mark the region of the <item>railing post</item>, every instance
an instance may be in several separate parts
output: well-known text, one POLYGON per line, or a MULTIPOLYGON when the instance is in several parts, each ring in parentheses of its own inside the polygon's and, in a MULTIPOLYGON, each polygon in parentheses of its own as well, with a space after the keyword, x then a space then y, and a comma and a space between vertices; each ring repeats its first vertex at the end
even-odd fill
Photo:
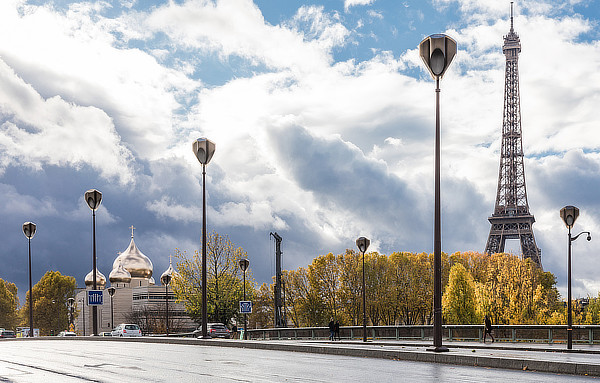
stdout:
POLYGON ((395 332, 396 330, 396 340, 399 340, 399 329, 396 325, 395 332))
POLYGON ((593 329, 591 328, 589 328, 588 333, 589 331, 589 336, 588 334, 589 340, 589 344, 593 344, 593 329))
POLYGON ((425 340, 425 332, 423 327, 420 328, 421 334, 421 340, 425 340))
POLYGON ((452 341, 453 339, 452 328, 448 327, 449 339, 449 341, 452 341))
POLYGON ((516 340, 516 329, 514 328, 512 328, 512 342, 515 342, 516 340))
POLYGON ((478 333, 479 341, 482 341, 482 329, 480 328, 478 328, 478 333))
POLYGON ((551 328, 549 328, 548 333, 549 340, 549 344, 552 344, 553 342, 553 329, 551 328))
POLYGON ((375 340, 375 328, 373 327, 371 328, 372 336, 372 340, 375 340))

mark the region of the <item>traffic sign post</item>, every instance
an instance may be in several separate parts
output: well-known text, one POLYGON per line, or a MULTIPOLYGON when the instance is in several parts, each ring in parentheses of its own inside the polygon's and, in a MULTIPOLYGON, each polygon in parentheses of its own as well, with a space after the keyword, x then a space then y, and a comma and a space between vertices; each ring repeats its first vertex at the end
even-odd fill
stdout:
POLYGON ((252 313, 252 302, 250 301, 239 301, 239 312, 242 314, 248 314, 252 313))
POLYGON ((101 290, 88 290, 87 293, 87 302, 89 306, 99 306, 103 305, 103 291, 101 290))

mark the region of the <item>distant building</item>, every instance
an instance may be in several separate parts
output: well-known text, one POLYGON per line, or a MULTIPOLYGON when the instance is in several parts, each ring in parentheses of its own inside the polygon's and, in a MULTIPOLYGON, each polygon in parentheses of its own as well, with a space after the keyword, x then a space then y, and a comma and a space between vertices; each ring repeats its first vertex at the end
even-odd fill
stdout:
MULTIPOLYGON (((97 313, 98 333, 110 331, 120 323, 138 323, 144 332, 164 332, 166 320, 166 290, 168 294, 169 322, 170 333, 194 331, 198 325, 186 314, 184 305, 175 301, 175 297, 171 287, 156 286, 153 276, 153 265, 150 259, 139 250, 134 242, 132 226, 131 240, 127 249, 118 255, 113 264, 113 269, 109 275, 110 286, 116 288, 112 298, 114 323, 111 323, 111 297, 106 287, 107 281, 105 276, 98 270, 96 277, 97 290, 103 290, 103 306, 98 306, 97 313)), ((85 288, 80 288, 76 293, 75 302, 79 314, 75 321, 75 330, 78 335, 89 335, 93 334, 92 321, 92 306, 86 306, 86 291, 93 289, 93 270, 85 276, 85 288)), ((176 273, 171 264, 163 274, 172 275, 176 273)))

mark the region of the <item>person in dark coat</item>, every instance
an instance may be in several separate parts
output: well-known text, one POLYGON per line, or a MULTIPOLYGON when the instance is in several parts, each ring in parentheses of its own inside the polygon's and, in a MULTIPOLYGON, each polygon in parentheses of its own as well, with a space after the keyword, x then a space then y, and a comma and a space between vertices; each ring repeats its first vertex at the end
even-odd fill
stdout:
POLYGON ((335 325, 333 319, 331 319, 328 326, 330 331, 329 340, 335 340, 335 331, 334 327, 335 325))
POLYGON ((336 337, 339 340, 341 340, 340 335, 340 326, 339 321, 336 320, 334 326, 334 341, 336 337))
POLYGON ((485 324, 484 342, 485 344, 487 335, 489 334, 492 340, 492 344, 494 342, 494 338, 492 334, 492 324, 490 319, 486 314, 484 322, 485 324))
POLYGON ((237 326, 234 324, 231 329, 232 335, 231 334, 232 339, 237 339, 237 326))

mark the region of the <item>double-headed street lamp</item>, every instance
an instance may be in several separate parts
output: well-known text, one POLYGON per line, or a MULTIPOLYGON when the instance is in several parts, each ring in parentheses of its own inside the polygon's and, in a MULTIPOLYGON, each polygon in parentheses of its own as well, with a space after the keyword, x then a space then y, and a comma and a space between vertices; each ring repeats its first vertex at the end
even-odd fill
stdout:
POLYGON ((203 198, 203 206, 202 210, 203 214, 202 219, 202 338, 209 338, 207 331, 207 277, 206 254, 206 171, 206 166, 210 161, 214 154, 215 150, 215 144, 211 141, 205 138, 200 138, 193 142, 193 151, 198 160, 202 165, 203 198))
POLYGON ((365 272, 365 261, 364 259, 365 253, 368 248, 370 244, 370 240, 365 237, 359 237, 356 241, 357 246, 362 255, 362 297, 363 303, 362 307, 363 311, 363 342, 367 342, 366 311, 366 295, 365 272))
POLYGON ((436 82, 436 120, 435 143, 435 169, 434 182, 435 186, 434 231, 434 347, 433 351, 440 352, 449 350, 442 345, 442 288, 441 279, 442 275, 441 254, 441 207, 440 184, 440 95, 439 82, 456 54, 457 50, 457 45, 455 40, 443 34, 435 34, 426 38, 420 43, 419 48, 420 55, 433 78, 436 82))
POLYGON ((33 307, 32 284, 32 278, 31 255, 31 240, 34 236, 36 231, 36 224, 32 222, 27 222, 23 224, 22 228, 24 235, 28 238, 29 270, 29 322, 30 326, 29 337, 33 337, 33 307))
POLYGON ((567 310, 567 349, 572 349, 572 311, 571 302, 572 298, 571 291, 571 268, 572 242, 578 239, 581 234, 587 234, 587 240, 591 242, 591 234, 587 231, 581 232, 574 237, 571 236, 571 230, 579 214, 579 209, 574 206, 566 206, 560 210, 560 215, 568 229, 568 287, 567 310))
MULTIPOLYGON (((239 266, 243 273, 243 300, 246 301, 246 271, 249 265, 249 260, 245 258, 243 258, 239 260, 239 266)), ((247 328, 247 315, 248 314, 244 313, 244 325, 243 330, 244 328, 243 339, 241 340, 245 340, 247 335, 246 336, 247 328)))
MULTIPOLYGON (((100 206, 102 199, 102 193, 94 188, 89 190, 84 193, 84 198, 88 206, 92 210, 93 216, 93 283, 93 290, 97 290, 97 276, 96 253, 96 237, 95 212, 100 206)), ((92 317, 93 335, 98 336, 97 310, 97 306, 94 305, 92 308, 92 317)))
POLYGON ((67 303, 69 312, 69 331, 72 331, 74 324, 73 325, 74 317, 73 312, 75 299, 72 297, 71 297, 67 299, 67 303))
POLYGON ((112 329, 116 326, 114 326, 114 321, 113 302, 113 297, 116 291, 115 287, 110 286, 107 290, 110 296, 111 319, 111 323, 109 327, 112 329))

